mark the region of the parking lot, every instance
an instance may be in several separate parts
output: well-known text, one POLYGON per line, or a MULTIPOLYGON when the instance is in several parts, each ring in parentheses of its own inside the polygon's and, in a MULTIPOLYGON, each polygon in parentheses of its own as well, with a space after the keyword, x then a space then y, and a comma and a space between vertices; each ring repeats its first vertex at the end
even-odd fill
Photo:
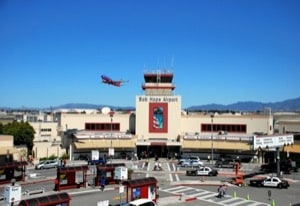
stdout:
MULTIPOLYGON (((246 179, 246 185, 242 187, 238 187, 227 182, 235 173, 232 168, 215 168, 219 171, 217 176, 187 176, 186 171, 192 169, 191 167, 179 167, 176 161, 171 161, 164 159, 160 159, 162 171, 153 171, 155 163, 154 159, 150 159, 147 166, 145 160, 138 161, 120 160, 112 160, 115 162, 124 162, 128 168, 132 168, 134 171, 132 178, 156 177, 159 186, 158 195, 159 193, 158 205, 232 205, 247 206, 254 205, 258 206, 269 205, 273 202, 277 205, 291 205, 300 202, 298 199, 300 186, 300 177, 299 173, 292 173, 288 175, 284 175, 283 178, 289 181, 290 185, 288 189, 269 188, 261 187, 254 187, 248 186, 249 179, 246 179), (216 197, 217 193, 217 189, 220 184, 227 184, 228 188, 225 197, 221 199, 216 197)), ((66 190, 72 197, 71 205, 81 205, 84 203, 89 203, 86 205, 97 205, 97 202, 104 200, 109 200, 110 204, 115 205, 125 201, 125 194, 119 194, 118 185, 108 185, 102 193, 98 187, 89 186, 85 188, 66 190)), ((28 191, 43 187, 45 191, 42 195, 53 193, 54 181, 56 173, 56 169, 51 169, 40 171, 33 168, 28 168, 28 174, 41 173, 32 179, 28 179, 26 183, 22 183, 22 190, 28 191), (42 172, 46 176, 41 176, 42 172)), ((242 164, 240 171, 247 174, 256 172, 260 166, 256 164, 242 164)), ((93 177, 93 169, 91 165, 88 175, 88 179, 91 184, 93 177)), ((80 164, 84 164, 84 161, 78 162, 68 162, 69 165, 80 164)), ((204 164, 211 167, 214 165, 204 164)), ((30 197, 25 195, 24 198, 30 197)))

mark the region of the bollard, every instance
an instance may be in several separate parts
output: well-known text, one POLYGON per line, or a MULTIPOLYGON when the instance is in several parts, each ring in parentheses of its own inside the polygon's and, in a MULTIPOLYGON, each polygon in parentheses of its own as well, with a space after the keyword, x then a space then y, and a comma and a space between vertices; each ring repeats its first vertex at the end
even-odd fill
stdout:
POLYGON ((204 176, 201 176, 201 182, 204 182, 204 176))
POLYGON ((249 193, 246 197, 246 200, 250 200, 250 196, 249 193))
POLYGON ((272 206, 276 206, 275 201, 273 198, 271 205, 272 206))
POLYGON ((183 194, 184 193, 180 194, 179 199, 181 202, 183 194))
POLYGON ((234 190, 233 197, 234 198, 238 197, 237 196, 236 192, 234 190))

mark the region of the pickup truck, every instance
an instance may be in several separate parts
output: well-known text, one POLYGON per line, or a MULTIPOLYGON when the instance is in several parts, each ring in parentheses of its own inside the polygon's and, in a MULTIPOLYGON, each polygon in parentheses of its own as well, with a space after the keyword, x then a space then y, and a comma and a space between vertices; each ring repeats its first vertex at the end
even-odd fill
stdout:
POLYGON ((205 167, 201 167, 197 169, 191 170, 187 170, 186 173, 187 176, 205 176, 203 175, 208 176, 216 176, 218 175, 218 171, 215 169, 209 168, 211 167, 203 166, 205 167))
POLYGON ((284 188, 288 188, 289 186, 289 185, 288 181, 280 179, 281 178, 275 177, 262 177, 264 178, 252 179, 250 181, 250 185, 253 186, 262 187, 260 186, 267 187, 271 187, 284 188))
POLYGON ((100 159, 96 159, 92 160, 94 159, 89 159, 88 161, 88 165, 95 165, 93 164, 98 165, 105 165, 107 161, 106 162, 106 158, 98 158, 100 159))

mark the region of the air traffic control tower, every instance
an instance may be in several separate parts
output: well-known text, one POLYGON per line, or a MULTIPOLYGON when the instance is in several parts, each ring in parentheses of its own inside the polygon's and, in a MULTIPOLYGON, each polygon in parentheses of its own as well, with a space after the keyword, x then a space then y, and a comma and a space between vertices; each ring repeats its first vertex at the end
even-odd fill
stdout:
POLYGON ((165 157, 170 153, 176 153, 180 151, 181 143, 180 145, 179 137, 181 130, 181 96, 174 95, 173 92, 176 86, 172 83, 173 79, 173 72, 163 70, 165 71, 160 71, 144 72, 144 81, 146 82, 141 85, 145 95, 136 96, 136 134, 138 134, 138 139, 136 143, 138 153, 145 153, 149 156, 153 156, 154 154, 161 157, 165 157))

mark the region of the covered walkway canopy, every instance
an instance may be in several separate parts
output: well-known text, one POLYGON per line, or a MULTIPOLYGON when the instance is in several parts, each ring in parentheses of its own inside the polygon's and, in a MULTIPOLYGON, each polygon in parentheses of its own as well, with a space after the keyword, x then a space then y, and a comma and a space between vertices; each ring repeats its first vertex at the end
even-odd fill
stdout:
POLYGON ((111 146, 115 148, 135 148, 135 142, 131 139, 111 139, 113 140, 107 139, 85 139, 83 140, 79 140, 76 142, 74 142, 75 148, 78 149, 82 149, 101 148, 110 148, 111 146))
POLYGON ((300 143, 296 143, 295 141, 296 144, 286 146, 285 145, 283 150, 286 152, 292 153, 296 153, 300 154, 300 143))

